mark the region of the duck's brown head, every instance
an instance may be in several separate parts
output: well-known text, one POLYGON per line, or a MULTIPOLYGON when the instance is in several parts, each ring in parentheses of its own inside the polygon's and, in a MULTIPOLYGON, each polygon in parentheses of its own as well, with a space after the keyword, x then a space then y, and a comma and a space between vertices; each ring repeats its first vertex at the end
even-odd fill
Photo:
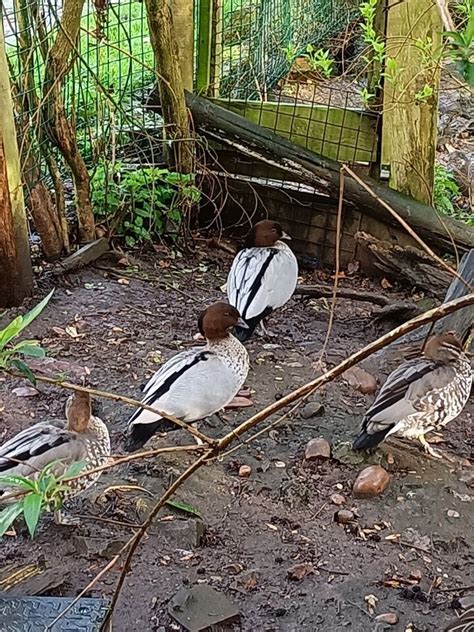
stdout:
POLYGON ((216 302, 201 313, 198 323, 200 333, 208 340, 217 340, 226 338, 231 330, 237 325, 247 328, 246 323, 241 319, 238 310, 234 307, 224 302, 216 302))
POLYGON ((463 352, 462 344, 455 332, 447 332, 432 336, 427 342, 424 350, 424 354, 427 358, 436 362, 448 363, 456 361, 463 352))
POLYGON ((247 236, 246 241, 246 247, 273 247, 277 241, 281 239, 291 239, 283 230, 282 226, 277 222, 267 219, 259 222, 254 225, 247 236))
POLYGON ((66 402, 66 411, 67 425, 68 429, 79 433, 84 432, 87 430, 92 415, 90 395, 88 393, 76 391, 66 402))

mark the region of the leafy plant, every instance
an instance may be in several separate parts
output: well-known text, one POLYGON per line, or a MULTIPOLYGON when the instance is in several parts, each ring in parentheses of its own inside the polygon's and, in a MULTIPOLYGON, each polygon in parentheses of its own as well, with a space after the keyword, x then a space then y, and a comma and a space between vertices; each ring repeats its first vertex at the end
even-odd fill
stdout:
POLYGON ((287 45, 287 46, 282 49, 283 52, 288 65, 291 65, 295 59, 298 53, 298 49, 292 41, 290 41, 287 45))
POLYGON ((434 92, 433 87, 427 84, 425 84, 422 89, 418 91, 415 95, 415 100, 418 102, 423 103, 421 102, 426 102, 432 97, 434 92))
POLYGON ((18 517, 22 514, 31 537, 33 539, 41 514, 47 511, 58 511, 62 506, 65 492, 69 490, 66 480, 77 476, 85 466, 85 462, 75 462, 62 475, 56 475, 53 470, 61 462, 55 461, 43 468, 36 478, 29 478, 19 475, 10 475, 0 476, 0 487, 8 487, 8 492, 23 492, 21 499, 8 505, 0 514, 0 538, 4 535, 18 517))
POLYGON ((441 212, 452 216, 456 216, 456 209, 453 200, 460 195, 460 190, 451 172, 448 171, 444 166, 437 164, 435 167, 435 175, 433 199, 435 208, 441 212))
POLYGON ((446 55, 457 62, 464 77, 469 84, 474 87, 474 8, 471 6, 471 11, 466 24, 462 30, 445 32, 444 35, 449 39, 449 45, 446 55))
POLYGON ((98 220, 107 222, 113 232, 124 237, 127 246, 133 247, 142 242, 152 241, 161 234, 176 232, 182 220, 182 207, 185 202, 197 203, 200 198, 200 192, 194 185, 194 176, 190 174, 180 174, 157 168, 146 168, 134 170, 126 169, 123 164, 118 162, 113 165, 103 162, 96 169, 91 179, 92 199, 98 220))
POLYGON ((385 43, 382 39, 376 32, 374 27, 378 0, 368 0, 359 4, 359 10, 363 19, 361 26, 364 42, 369 45, 372 55, 372 59, 364 58, 367 61, 374 61, 378 63, 382 63, 385 57, 385 43))
POLYGON ((358 91, 359 95, 362 100, 365 107, 370 107, 371 104, 373 100, 376 95, 375 94, 370 92, 366 86, 358 91))
POLYGON ((307 60, 311 69, 322 73, 324 77, 329 78, 331 77, 333 70, 334 60, 330 58, 330 54, 329 50, 319 49, 315 49, 312 44, 308 44, 304 56, 307 60))
POLYGON ((2 330, 0 330, 0 369, 14 367, 22 373, 35 385, 35 380, 34 376, 26 364, 21 358, 26 356, 39 358, 44 357, 45 353, 36 340, 24 340, 12 346, 12 340, 16 338, 19 334, 34 321, 47 305, 54 291, 53 289, 43 300, 23 316, 19 315, 13 320, 2 330))

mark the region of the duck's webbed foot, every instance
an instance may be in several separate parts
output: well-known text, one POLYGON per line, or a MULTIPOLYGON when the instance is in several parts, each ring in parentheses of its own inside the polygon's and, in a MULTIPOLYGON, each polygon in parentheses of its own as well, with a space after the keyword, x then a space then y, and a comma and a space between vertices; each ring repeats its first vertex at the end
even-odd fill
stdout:
POLYGON ((443 455, 439 452, 432 448, 428 441, 426 439, 424 435, 419 435, 418 439, 422 445, 426 453, 430 454, 433 458, 443 459, 443 455))

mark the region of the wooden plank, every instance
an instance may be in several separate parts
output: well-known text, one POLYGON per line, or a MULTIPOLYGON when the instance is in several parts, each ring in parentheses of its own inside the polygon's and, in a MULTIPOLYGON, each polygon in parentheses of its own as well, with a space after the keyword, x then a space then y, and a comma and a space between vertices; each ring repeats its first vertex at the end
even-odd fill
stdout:
POLYGON ((433 53, 440 51, 442 46, 441 35, 443 28, 436 2, 432 0, 388 0, 387 35, 387 56, 396 60, 397 73, 395 82, 385 80, 384 92, 382 142, 382 164, 390 167, 390 187, 421 202, 431 205, 434 182, 434 168, 436 149, 440 64, 424 62, 423 55, 416 43, 419 38, 424 43, 431 37, 433 53), (433 95, 425 102, 418 101, 415 96, 426 84, 434 89, 433 95))
POLYGON ((213 0, 199 0, 198 33, 197 63, 196 68, 196 91, 199 93, 207 93, 211 77, 212 36, 213 6, 213 0))
POLYGON ((307 104, 213 99, 213 102, 262 126, 306 149, 335 160, 353 162, 371 162, 376 160, 376 118, 361 111, 307 104))

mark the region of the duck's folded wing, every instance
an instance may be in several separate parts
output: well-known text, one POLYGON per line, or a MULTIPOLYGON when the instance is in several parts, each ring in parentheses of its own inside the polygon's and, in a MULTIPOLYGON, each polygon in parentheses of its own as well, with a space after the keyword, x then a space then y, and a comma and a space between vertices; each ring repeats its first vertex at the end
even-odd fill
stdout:
MULTIPOLYGON (((17 434, 0 447, 0 475, 15 473, 28 475, 43 468, 50 463, 56 460, 73 460, 77 452, 73 435, 66 430, 47 423, 39 423, 17 434)), ((80 456, 78 453, 78 461, 80 456)))
POLYGON ((248 248, 239 252, 235 258, 228 276, 227 289, 229 303, 237 308, 242 318, 246 320, 259 316, 272 305, 272 293, 276 291, 276 285, 266 273, 277 255, 279 250, 272 248, 248 248))
MULTIPOLYGON (((187 352, 176 356, 153 377, 142 401, 146 404, 185 421, 191 422, 205 417, 215 412, 227 404, 233 397, 240 386, 234 373, 227 367, 223 363, 219 357, 211 351, 200 349, 193 353, 187 352)), ((139 425, 154 424, 161 419, 160 427, 154 426, 154 433, 170 429, 175 429, 176 425, 161 418, 160 415, 147 410, 138 409, 129 421, 129 427, 133 428, 139 425)))
POLYGON ((419 411, 418 400, 431 389, 432 379, 432 374, 436 367, 433 363, 428 360, 416 358, 403 364, 390 374, 373 404, 366 414, 363 421, 363 429, 370 434, 382 432, 386 434, 401 420, 419 411))

